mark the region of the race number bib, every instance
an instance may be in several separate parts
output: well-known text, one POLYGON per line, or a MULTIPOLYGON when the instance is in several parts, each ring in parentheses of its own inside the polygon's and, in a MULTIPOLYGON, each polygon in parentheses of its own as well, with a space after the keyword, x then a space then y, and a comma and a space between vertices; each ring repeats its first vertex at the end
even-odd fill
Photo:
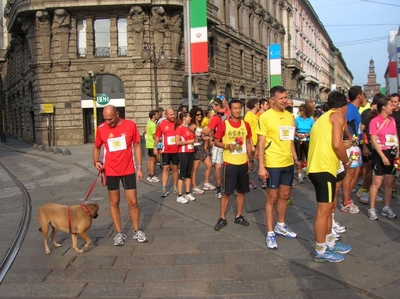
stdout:
POLYGON ((287 126, 280 126, 279 129, 280 140, 294 140, 294 137, 295 127, 287 126))
POLYGON ((168 136, 167 139, 167 145, 174 145, 176 144, 175 140, 175 136, 168 136))
POLYGON ((122 137, 109 138, 107 141, 109 149, 110 152, 121 151, 119 150, 124 150, 127 148, 125 136, 120 136, 122 137))
POLYGON ((390 147, 394 146, 395 145, 397 146, 398 145, 397 136, 396 136, 392 134, 386 134, 385 137, 385 146, 390 147))
POLYGON ((188 149, 192 150, 190 149, 194 149, 194 145, 193 144, 189 144, 187 145, 188 149))

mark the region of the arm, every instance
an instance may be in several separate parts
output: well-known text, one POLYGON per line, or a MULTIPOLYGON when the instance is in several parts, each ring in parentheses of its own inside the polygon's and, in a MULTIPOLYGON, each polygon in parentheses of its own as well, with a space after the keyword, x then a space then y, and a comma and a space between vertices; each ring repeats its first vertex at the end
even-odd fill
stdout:
POLYGON ((177 134, 175 137, 175 141, 178 146, 180 146, 188 144, 194 144, 195 140, 193 139, 185 141, 183 141, 181 140, 181 136, 177 134))
POLYGON ((258 150, 258 155, 259 159, 258 161, 259 169, 258 173, 260 177, 264 180, 268 177, 268 173, 264 165, 264 152, 266 137, 262 135, 258 135, 258 142, 257 146, 258 150))
POLYGON ((378 153, 382 160, 385 166, 390 166, 390 163, 386 156, 383 153, 377 141, 377 135, 372 135, 371 133, 370 137, 372 145, 376 152, 378 153))
POLYGON ((104 167, 103 166, 100 160, 100 148, 102 147, 98 147, 94 146, 93 149, 92 154, 94 163, 94 167, 95 165, 96 169, 100 170, 104 167))
POLYGON ((352 137, 352 133, 351 135, 348 125, 346 121, 344 121, 344 131, 345 135, 347 138, 351 138, 352 137))
POLYGON ((339 113, 332 113, 330 116, 330 120, 333 126, 332 127, 332 146, 335 153, 338 158, 342 161, 345 166, 348 166, 350 161, 347 155, 346 150, 342 141, 343 131, 343 127, 346 123, 345 122, 345 118, 339 113))
POLYGON ((135 158, 137 165, 136 164, 137 171, 136 169, 137 175, 137 180, 141 180, 143 178, 142 165, 142 155, 140 142, 136 143, 133 143, 135 158))
POLYGON ((293 139, 291 142, 291 150, 294 161, 294 163, 296 167, 297 168, 301 168, 301 164, 297 156, 296 148, 295 147, 293 139))
POLYGON ((158 151, 156 147, 160 140, 160 138, 156 136, 155 135, 154 141, 155 139, 154 145, 153 152, 157 157, 158 151))

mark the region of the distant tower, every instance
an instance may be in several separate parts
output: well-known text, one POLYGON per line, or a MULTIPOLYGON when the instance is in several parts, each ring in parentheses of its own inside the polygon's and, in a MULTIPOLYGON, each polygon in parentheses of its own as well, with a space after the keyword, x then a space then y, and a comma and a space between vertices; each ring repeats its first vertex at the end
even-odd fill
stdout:
POLYGON ((381 92, 380 89, 381 84, 376 83, 376 75, 375 70, 374 61, 371 57, 371 59, 369 63, 368 84, 364 84, 364 91, 366 95, 367 100, 372 100, 372 97, 376 94, 381 92))

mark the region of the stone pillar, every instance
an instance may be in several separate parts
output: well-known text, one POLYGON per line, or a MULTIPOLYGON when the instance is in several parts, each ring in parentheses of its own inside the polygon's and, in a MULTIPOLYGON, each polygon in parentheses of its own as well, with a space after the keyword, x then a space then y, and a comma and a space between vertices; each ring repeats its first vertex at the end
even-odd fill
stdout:
POLYGON ((30 60, 32 63, 35 62, 35 56, 36 58, 35 51, 36 53, 35 35, 35 31, 34 20, 27 18, 19 17, 18 20, 22 25, 21 28, 26 35, 26 37, 28 45, 29 50, 30 60))
POLYGON ((94 19, 93 15, 88 15, 90 16, 86 16, 86 33, 87 49, 87 53, 86 58, 94 58, 94 19))
POLYGON ((110 57, 118 57, 118 38, 117 21, 117 17, 113 15, 111 16, 110 14, 110 57))
POLYGON ((49 13, 46 11, 36 11, 36 22, 37 34, 39 38, 40 44, 42 51, 42 55, 40 58, 38 55, 38 60, 43 66, 45 71, 50 71, 51 64, 50 51, 51 28, 49 13))
POLYGON ((54 11, 54 15, 53 24, 56 26, 55 33, 58 37, 59 41, 60 52, 60 56, 56 62, 61 65, 61 69, 64 71, 69 71, 70 59, 68 54, 69 46, 70 24, 71 23, 70 14, 64 9, 57 9, 54 11))

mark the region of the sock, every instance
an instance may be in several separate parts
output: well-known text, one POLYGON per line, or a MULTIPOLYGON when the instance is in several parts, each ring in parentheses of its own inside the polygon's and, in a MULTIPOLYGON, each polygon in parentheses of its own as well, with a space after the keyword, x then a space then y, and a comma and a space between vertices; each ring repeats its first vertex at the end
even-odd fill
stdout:
POLYGON ((325 243, 316 243, 316 250, 318 254, 324 254, 326 250, 326 246, 325 243))
POLYGON ((167 186, 163 186, 162 189, 165 190, 167 189, 167 186))
POLYGON ((186 192, 186 195, 189 195, 190 193, 191 192, 186 192))
POLYGON ((332 233, 328 235, 327 234, 325 243, 329 248, 333 248, 335 245, 335 239, 332 233))
POLYGON ((336 222, 335 221, 335 217, 334 219, 335 213, 332 213, 332 223, 336 222))
POLYGON ((268 231, 267 234, 269 236, 273 236, 276 234, 272 231, 268 231))
POLYGON ((184 194, 178 194, 178 197, 180 197, 184 194))
POLYGON ((222 191, 220 189, 222 188, 220 186, 216 186, 217 193, 220 193, 222 191))
POLYGON ((277 222, 277 224, 279 227, 283 227, 285 223, 281 223, 277 222))

